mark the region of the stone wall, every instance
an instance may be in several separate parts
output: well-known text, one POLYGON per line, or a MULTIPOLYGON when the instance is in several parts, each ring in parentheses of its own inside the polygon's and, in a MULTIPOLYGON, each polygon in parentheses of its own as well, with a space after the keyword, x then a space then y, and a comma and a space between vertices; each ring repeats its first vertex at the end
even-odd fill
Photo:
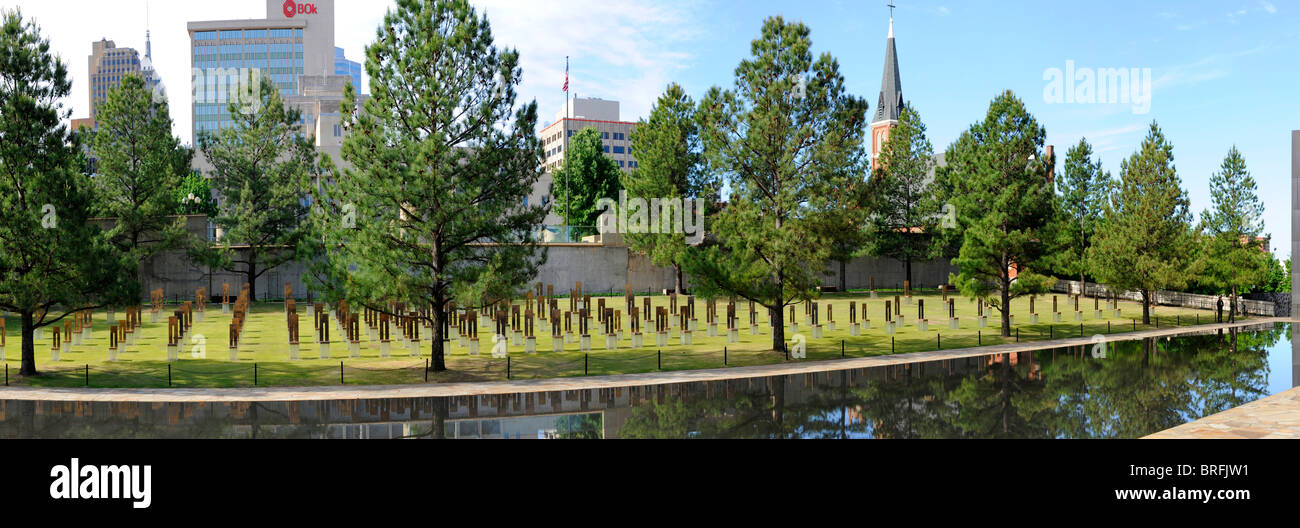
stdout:
MULTIPOLYGON (((634 292, 658 291, 675 288, 674 271, 670 268, 655 266, 646 258, 617 243, 607 245, 595 244, 544 244, 549 255, 534 282, 554 285, 557 294, 569 293, 576 282, 582 282, 584 291, 594 293, 622 293, 628 284, 634 292)), ((145 265, 142 275, 142 300, 147 300, 151 291, 162 287, 167 300, 192 300, 196 289, 203 287, 212 295, 220 295, 222 283, 230 284, 231 292, 237 292, 246 279, 242 274, 209 269, 191 261, 183 251, 169 251, 161 254, 145 265)), ((874 276, 877 288, 902 288, 904 269, 903 263, 891 259, 859 258, 846 264, 847 287, 851 289, 868 289, 874 276)), ((305 299, 308 294, 303 275, 308 271, 303 263, 291 262, 271 270, 259 277, 254 287, 258 299, 277 299, 282 297, 285 283, 291 284, 296 298, 305 299)), ((913 262, 914 287, 936 288, 957 270, 947 261, 913 262)), ((839 287, 839 264, 831 261, 822 280, 824 286, 839 287)), ((206 216, 187 217, 190 231, 197 234, 206 232, 206 216)), ((689 288, 690 278, 685 276, 685 283, 689 288)))
MULTIPOLYGON (((1213 311, 1217 309, 1217 300, 1223 298, 1225 314, 1228 309, 1230 300, 1226 296, 1204 295, 1160 290, 1155 292, 1153 302, 1157 305, 1164 305, 1186 307, 1213 311)), ((1239 300, 1241 310, 1246 314, 1265 316, 1289 316, 1289 310, 1285 313, 1278 309, 1273 300, 1252 300, 1243 298, 1239 300)), ((1112 291, 1107 285, 1088 282, 1086 296, 1098 296, 1109 297, 1112 291)), ((1053 289, 1057 292, 1073 294, 1079 294, 1079 281, 1059 281, 1053 289)), ((1131 291, 1118 294, 1119 298, 1138 302, 1142 300, 1140 292, 1131 291)), ((1291 299, 1290 294, 1286 294, 1285 302, 1289 305, 1291 299)))

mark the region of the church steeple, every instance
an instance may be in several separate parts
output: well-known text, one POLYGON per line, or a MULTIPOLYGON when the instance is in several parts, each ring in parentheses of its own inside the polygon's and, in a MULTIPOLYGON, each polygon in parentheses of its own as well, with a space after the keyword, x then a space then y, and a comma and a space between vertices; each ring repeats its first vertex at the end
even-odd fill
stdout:
POLYGON ((895 42, 894 21, 892 14, 894 6, 890 4, 891 14, 882 81, 882 85, 877 106, 877 110, 871 124, 872 132, 873 160, 878 157, 891 129, 896 126, 904 103, 895 42))

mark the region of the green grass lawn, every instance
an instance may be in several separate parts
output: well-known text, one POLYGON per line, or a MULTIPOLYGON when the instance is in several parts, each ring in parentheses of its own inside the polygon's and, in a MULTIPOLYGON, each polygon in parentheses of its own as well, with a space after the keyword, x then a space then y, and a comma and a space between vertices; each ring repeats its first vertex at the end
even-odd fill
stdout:
MULTIPOLYGON (((86 387, 88 370, 90 387, 222 387, 405 384, 426 382, 425 363, 431 352, 427 329, 422 330, 421 357, 411 357, 395 327, 390 358, 381 357, 378 343, 362 338, 360 358, 350 358, 346 343, 337 342, 344 333, 335 325, 331 331, 330 359, 322 359, 313 334, 309 306, 300 305, 300 360, 289 360, 286 319, 281 302, 255 304, 246 324, 237 361, 229 361, 228 328, 231 316, 221 314, 219 305, 210 305, 203 321, 195 324, 191 341, 180 346, 178 362, 168 363, 166 351, 167 316, 172 308, 165 308, 156 324, 146 311, 143 330, 135 345, 122 349, 116 362, 109 362, 106 314, 95 313, 93 338, 51 362, 51 328, 35 349, 39 377, 17 377, 20 364, 20 322, 7 313, 8 340, 4 363, 9 369, 9 384, 48 387, 86 387)), ((765 312, 758 313, 759 336, 749 335, 747 303, 738 303, 739 343, 727 344, 724 303, 719 302, 719 337, 707 337, 704 300, 697 300, 698 327, 691 346, 683 346, 674 328, 666 347, 656 347, 653 332, 645 331, 643 348, 631 349, 630 326, 624 319, 624 337, 617 350, 608 350, 596 324, 592 326, 591 352, 583 353, 576 342, 566 345, 563 353, 553 353, 549 332, 536 325, 538 354, 526 354, 522 346, 509 347, 510 359, 493 359, 490 327, 480 326, 480 355, 471 356, 453 340, 449 345, 448 372, 427 374, 429 382, 490 381, 513 379, 543 378, 716 368, 727 367, 785 363, 786 356, 771 351, 771 333, 765 312)), ((1051 296, 1040 296, 1036 303, 1040 324, 1030 324, 1028 299, 1015 302, 1013 338, 999 338, 1000 318, 989 312, 988 328, 978 328, 975 302, 959 297, 954 304, 961 329, 949 330, 946 306, 938 294, 919 295, 903 306, 903 324, 892 337, 884 331, 884 305, 895 293, 882 291, 875 300, 865 293, 829 294, 820 299, 822 323, 826 324, 826 304, 834 306, 836 330, 824 329, 822 339, 813 339, 801 306, 796 307, 800 334, 807 338, 807 358, 788 361, 808 361, 883 355, 1016 342, 1016 330, 1022 342, 1081 336, 1080 323, 1074 321, 1073 304, 1066 295, 1057 295, 1063 322, 1052 324, 1051 296), (865 303, 872 328, 856 338, 849 335, 848 302, 865 303), (930 327, 924 333, 915 325, 919 300, 924 300, 930 327)), ((1114 319, 1103 301, 1103 318, 1096 320, 1091 299, 1083 299, 1083 336, 1154 328, 1132 322, 1142 314, 1138 303, 1121 302, 1122 317, 1114 319)), ((1212 322, 1213 313, 1183 308, 1157 307, 1153 322, 1162 327, 1212 322)), ((610 297, 607 306, 623 309, 621 297, 610 297)), ((668 306, 668 297, 654 296, 653 306, 668 306)), ((795 339, 787 324, 787 343, 795 339)))

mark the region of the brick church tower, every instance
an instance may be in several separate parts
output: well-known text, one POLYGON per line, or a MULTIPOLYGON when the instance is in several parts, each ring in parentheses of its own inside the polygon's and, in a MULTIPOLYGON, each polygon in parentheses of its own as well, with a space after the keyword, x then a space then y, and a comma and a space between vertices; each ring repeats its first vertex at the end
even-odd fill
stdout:
POLYGON ((892 128, 897 126, 901 110, 904 105, 895 43, 893 18, 891 14, 881 90, 874 117, 871 123, 872 163, 874 167, 892 128))

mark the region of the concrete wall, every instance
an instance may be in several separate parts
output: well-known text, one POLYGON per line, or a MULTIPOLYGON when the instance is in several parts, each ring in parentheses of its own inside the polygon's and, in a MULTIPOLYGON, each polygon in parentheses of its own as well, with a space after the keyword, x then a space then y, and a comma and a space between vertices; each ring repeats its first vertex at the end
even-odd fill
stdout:
MULTIPOLYGON (((629 284, 633 292, 657 291, 675 288, 674 269, 653 265, 647 258, 619 245, 577 244, 553 244, 544 246, 548 252, 547 262, 533 281, 555 286, 556 294, 568 294, 577 282, 582 282, 584 292, 621 294, 629 284)), ((222 283, 229 284, 233 296, 247 279, 242 274, 210 269, 191 261, 182 250, 163 252, 146 264, 142 273, 142 300, 148 300, 151 291, 162 287, 167 300, 193 300, 197 288, 206 288, 210 295, 220 295, 222 283)), ((897 288, 902 286, 904 274, 903 263, 889 259, 859 258, 846 264, 847 288, 854 289, 869 288, 873 276, 877 288, 897 288)), ((282 297, 285 283, 292 285, 295 298, 305 299, 309 293, 304 279, 307 269, 303 263, 292 262, 266 272, 253 285, 258 299, 277 299, 282 297)), ((946 261, 913 263, 914 287, 935 288, 957 270, 946 261)), ((839 263, 828 263, 822 284, 826 286, 839 286, 839 263)), ((195 235, 206 234, 207 218, 202 216, 186 217, 188 228, 195 235)), ((112 221, 101 221, 102 227, 109 227, 112 221)), ((685 284, 689 288, 690 278, 685 276, 685 284)), ((521 289, 531 289, 531 285, 521 285, 521 289)))

